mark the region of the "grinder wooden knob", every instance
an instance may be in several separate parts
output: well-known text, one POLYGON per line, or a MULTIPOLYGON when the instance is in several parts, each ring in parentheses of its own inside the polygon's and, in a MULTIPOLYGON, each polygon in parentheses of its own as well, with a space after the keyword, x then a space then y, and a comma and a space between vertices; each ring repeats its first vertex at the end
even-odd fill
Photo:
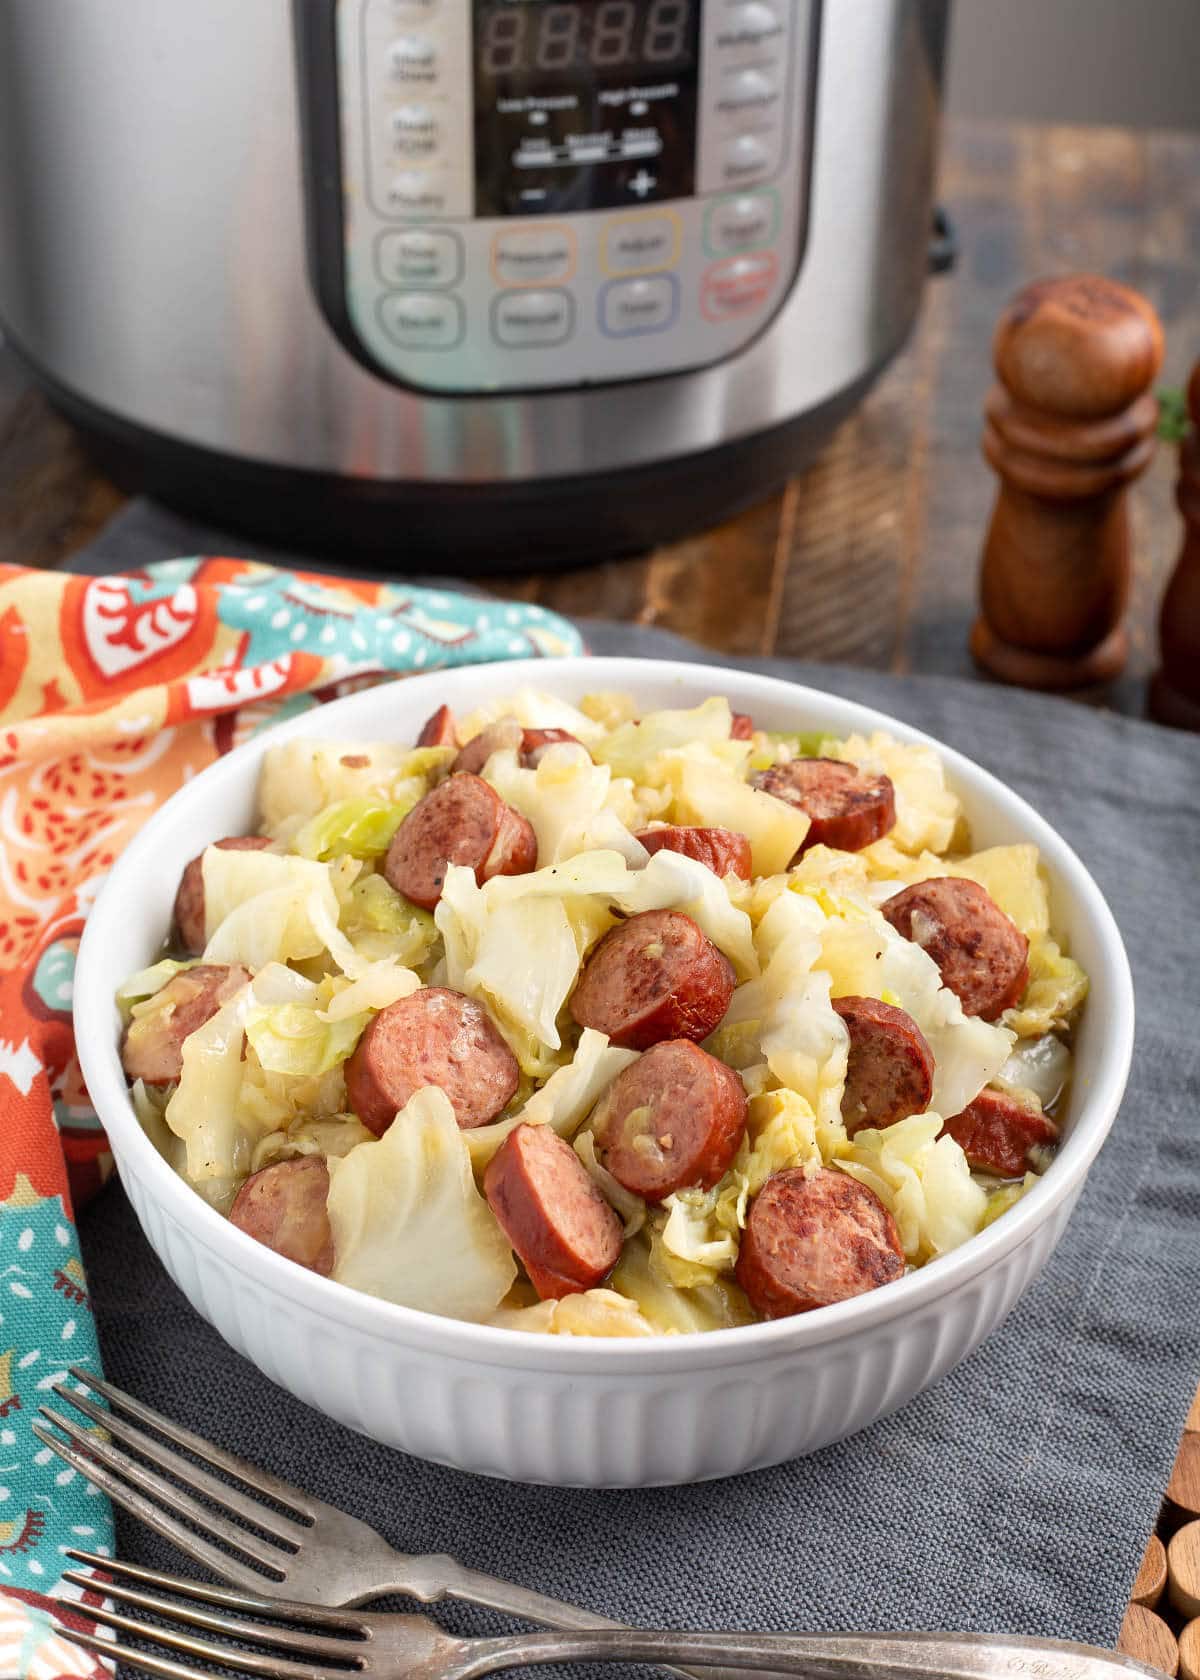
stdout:
POLYGON ((1135 291, 1103 277, 1083 275, 1035 282, 1015 297, 998 324, 992 348, 998 381, 986 401, 983 452, 1002 481, 982 554, 981 614, 972 630, 971 649, 978 663, 1002 680, 1036 688, 1065 689, 1108 680, 1120 672, 1127 655, 1127 636, 1121 621, 1129 588, 1130 558, 1127 487, 1148 465, 1155 447, 1158 408, 1151 388, 1162 361, 1162 329, 1153 308, 1135 291))
POLYGON ((1200 731, 1200 362, 1196 363, 1187 391, 1191 429, 1181 446, 1177 498, 1184 521, 1184 539, 1178 562, 1163 598, 1160 615, 1161 666, 1150 686, 1150 711, 1161 722, 1200 731))

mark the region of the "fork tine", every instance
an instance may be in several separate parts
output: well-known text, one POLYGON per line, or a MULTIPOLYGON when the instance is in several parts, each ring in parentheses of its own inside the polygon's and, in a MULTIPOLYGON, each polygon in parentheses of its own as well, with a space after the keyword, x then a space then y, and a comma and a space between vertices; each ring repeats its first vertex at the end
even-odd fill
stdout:
POLYGON ((228 1510, 263 1529, 295 1550, 299 1550, 310 1530, 281 1515, 196 1466, 122 1418, 61 1384, 54 1384, 54 1392, 104 1428, 116 1439, 132 1447, 144 1457, 170 1473, 186 1486, 205 1495, 228 1510))
POLYGON ((127 1647, 113 1641, 100 1638, 55 1622, 50 1623, 52 1633, 103 1658, 107 1664, 116 1664, 162 1676, 166 1680, 213 1680, 210 1672, 181 1664, 127 1647))
MULTIPOLYGON (((121 1576, 191 1599, 253 1614, 272 1615, 285 1614, 293 1621, 303 1621, 315 1627, 338 1629, 361 1634, 366 1625, 366 1612, 352 1612, 249 1594, 179 1576, 153 1570, 143 1565, 67 1547, 64 1555, 110 1577, 121 1576)), ((69 1577, 94 1589, 96 1584, 91 1578, 77 1578, 73 1571, 69 1577)))
POLYGON ((255 1491, 291 1509, 299 1518, 312 1520, 318 1503, 301 1489, 225 1450, 153 1409, 133 1396, 81 1367, 71 1367, 68 1374, 108 1401, 113 1408, 148 1426, 210 1465, 231 1474, 255 1491))
MULTIPOLYGON (((301 1631, 278 1623, 268 1626, 242 1618, 202 1610, 186 1603, 108 1581, 102 1589, 105 1598, 188 1625, 227 1635, 231 1638, 266 1644, 314 1657, 330 1656, 343 1660, 352 1660, 365 1645, 365 1640, 351 1637, 334 1637, 316 1632, 301 1631)), ((63 1571, 62 1580, 90 1591, 98 1590, 94 1579, 77 1571, 63 1571)), ((258 1601, 262 1614, 276 1616, 288 1614, 288 1605, 279 1601, 258 1601)))
POLYGON ((282 1578, 292 1554, 225 1519, 156 1473, 75 1422, 41 1404, 39 1413, 68 1437, 86 1455, 92 1456, 147 1495, 154 1497, 178 1514, 187 1516, 212 1538, 218 1539, 268 1571, 273 1570, 282 1578))
MULTIPOLYGON (((151 1624, 100 1605, 87 1607, 88 1618, 171 1650, 248 1673, 284 1677, 288 1680, 312 1680, 331 1671, 325 1668, 255 1651, 243 1651, 232 1646, 198 1638, 176 1628, 151 1624)), ((347 1666, 332 1671, 345 1677, 364 1666, 353 1647, 342 1642, 327 1641, 338 1647, 336 1654, 347 1659, 347 1666)), ((223 1618, 215 1618, 217 1631, 226 1633, 232 1639, 244 1637, 247 1624, 232 1619, 227 1625, 223 1618)), ((167 1605, 166 1609, 158 1608, 159 1615, 171 1614, 173 1607, 167 1605)), ((283 1640, 268 1640, 267 1643, 284 1644, 283 1640)))
MULTIPOLYGON (((118 1504, 176 1546, 186 1555, 210 1569, 214 1574, 248 1588, 272 1586, 260 1574, 206 1541, 121 1480, 96 1460, 88 1457, 35 1421, 31 1429, 36 1437, 118 1504)), ((112 1560, 103 1560, 106 1568, 112 1560)))

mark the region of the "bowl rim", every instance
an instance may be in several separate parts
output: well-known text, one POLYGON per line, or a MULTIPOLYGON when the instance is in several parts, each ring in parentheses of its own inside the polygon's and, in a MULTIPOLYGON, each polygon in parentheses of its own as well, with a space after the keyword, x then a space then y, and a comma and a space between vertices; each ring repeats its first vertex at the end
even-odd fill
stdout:
MULTIPOLYGON (((809 1350, 911 1316, 940 1296, 948 1296, 1022 1246, 1059 1205, 1076 1194, 1117 1113, 1129 1071, 1134 1037, 1134 995, 1128 959, 1114 918, 1097 884, 1072 848, 1023 798, 986 770, 943 742, 877 709, 809 686, 733 667, 676 660, 572 656, 442 669, 359 691, 266 728, 183 784, 146 822, 110 869, 86 922, 77 957, 74 1000, 77 1051, 89 1095, 118 1159, 191 1241, 228 1266, 258 1273, 264 1285, 323 1320, 454 1360, 580 1375, 586 1372, 645 1376, 697 1366, 741 1365, 809 1350), (587 689, 638 690, 638 681, 675 682, 695 696, 726 693, 732 701, 783 711, 804 706, 834 714, 837 733, 885 729, 897 738, 936 749, 951 780, 996 802, 1021 838, 1035 842, 1060 891, 1095 929, 1112 995, 1112 1029, 1103 1040, 1072 1128, 1046 1174, 1005 1216, 951 1252, 881 1289, 805 1314, 738 1327, 641 1338, 557 1336, 448 1318, 370 1296, 290 1262, 231 1225, 168 1165, 141 1127, 130 1101, 117 1051, 115 989, 121 977, 108 973, 103 952, 128 897, 136 897, 140 872, 155 861, 159 833, 173 824, 178 810, 241 778, 271 745, 312 734, 337 738, 329 722, 354 719, 362 741, 366 714, 379 714, 381 696, 402 694, 415 711, 462 697, 457 692, 529 685, 560 693, 559 678, 587 674, 587 689)), ((388 719, 371 717, 372 738, 392 738, 388 719)))

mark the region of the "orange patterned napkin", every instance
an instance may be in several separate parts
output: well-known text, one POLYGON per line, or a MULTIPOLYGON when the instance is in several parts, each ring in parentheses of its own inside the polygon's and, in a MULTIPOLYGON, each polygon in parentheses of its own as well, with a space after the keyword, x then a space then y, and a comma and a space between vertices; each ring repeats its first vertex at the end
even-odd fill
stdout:
POLYGON ((105 1554, 113 1542, 108 1504, 31 1435, 38 1405, 72 1364, 100 1369, 72 1209, 101 1185, 112 1166, 75 1059, 70 1010, 74 959, 84 919, 107 870, 134 832, 183 781, 271 722, 373 682, 442 666, 583 651, 573 626, 535 606, 377 582, 335 580, 234 559, 202 557, 164 562, 124 575, 94 578, 0 566, 0 1674, 44 1679, 102 1674, 93 1657, 50 1634, 46 1595, 60 1587, 67 1546, 105 1554))

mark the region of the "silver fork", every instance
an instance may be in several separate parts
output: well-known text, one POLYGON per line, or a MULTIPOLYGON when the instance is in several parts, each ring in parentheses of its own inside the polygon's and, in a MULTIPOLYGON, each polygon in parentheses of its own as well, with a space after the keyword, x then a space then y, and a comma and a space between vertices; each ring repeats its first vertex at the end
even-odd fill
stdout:
MULTIPOLYGON (((225 1450, 80 1367, 70 1367, 70 1376, 108 1401, 109 1410, 58 1382, 52 1391, 141 1458, 122 1450, 73 1419, 42 1405, 38 1410, 62 1435, 34 1422, 36 1437, 114 1501, 218 1577, 263 1598, 300 1600, 311 1606, 348 1607, 391 1594, 405 1594, 427 1604, 450 1598, 496 1610, 551 1627, 570 1630, 623 1629, 623 1623, 508 1581, 464 1567, 448 1554, 405 1555, 391 1546, 373 1527, 225 1450), (136 1426, 142 1422, 203 1462, 197 1465, 136 1426), (245 1492, 212 1474, 215 1469, 238 1479, 245 1492), (156 1465, 184 1484, 181 1488, 149 1466, 156 1465), (199 1493, 222 1509, 217 1512, 194 1496, 199 1493), (231 1518, 255 1525, 254 1533, 231 1518)), ((738 1680, 733 1670, 708 1670, 687 1680, 738 1680)))
MULTIPOLYGON (((584 1660, 658 1662, 734 1663, 741 1669, 799 1673, 820 1680, 1009 1680, 1012 1675, 1034 1675, 1043 1680, 1130 1680, 1131 1674, 1163 1679, 1140 1663, 1093 1647, 1060 1641, 956 1634, 786 1635, 637 1630, 532 1632, 492 1639, 453 1638, 425 1616, 341 1611, 232 1592, 73 1550, 67 1555, 102 1572, 155 1586, 184 1599, 184 1603, 114 1581, 105 1589, 109 1599, 158 1617, 166 1626, 148 1623, 105 1605, 84 1610, 74 1601, 59 1601, 61 1607, 148 1642, 245 1675, 271 1676, 273 1680, 351 1680, 356 1675, 385 1680, 469 1680, 520 1665, 584 1660), (190 1633, 188 1628, 271 1648, 271 1652, 250 1651, 190 1633)), ((169 1680, 212 1680, 204 1670, 60 1624, 54 1631, 97 1654, 169 1680)), ((93 1577, 68 1570, 63 1579, 86 1590, 97 1589, 93 1577)))

